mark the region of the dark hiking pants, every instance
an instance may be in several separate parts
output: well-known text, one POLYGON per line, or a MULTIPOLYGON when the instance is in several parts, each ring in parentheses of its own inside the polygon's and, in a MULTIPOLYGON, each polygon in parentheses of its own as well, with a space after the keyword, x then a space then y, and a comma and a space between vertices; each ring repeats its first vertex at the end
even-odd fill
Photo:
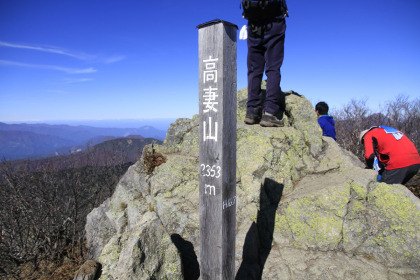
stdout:
POLYGON ((249 23, 247 28, 248 34, 247 44, 248 48, 247 64, 248 70, 248 91, 247 114, 252 114, 261 115, 263 110, 272 114, 277 114, 280 109, 281 92, 280 87, 280 83, 281 77, 280 68, 283 62, 284 54, 284 45, 286 25, 285 20, 282 20, 260 25, 249 23), (261 90, 261 85, 264 69, 267 77, 266 94, 265 101, 263 104, 263 98, 261 90))
POLYGON ((385 169, 381 175, 381 177, 380 182, 384 182, 390 184, 404 184, 408 182, 420 169, 420 164, 415 164, 417 165, 412 165, 407 167, 396 169, 391 170, 387 170, 385 169))

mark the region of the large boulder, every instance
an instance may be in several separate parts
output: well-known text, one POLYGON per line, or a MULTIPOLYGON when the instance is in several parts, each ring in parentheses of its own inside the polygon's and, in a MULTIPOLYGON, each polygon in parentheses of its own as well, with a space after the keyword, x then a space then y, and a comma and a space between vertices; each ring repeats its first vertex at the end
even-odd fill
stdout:
MULTIPOLYGON (((250 126, 244 124, 246 93, 245 89, 238 92, 237 129, 237 206, 236 263, 237 279, 418 279, 420 275, 420 201, 403 185, 390 185, 375 182, 375 171, 364 169, 363 164, 352 154, 344 150, 331 138, 323 137, 311 104, 306 98, 291 91, 285 93, 285 128, 265 128, 258 125, 250 126)), ((146 149, 141 159, 129 169, 119 183, 112 197, 88 215, 86 230, 90 257, 102 264, 102 279, 195 279, 199 278, 199 219, 198 116, 192 119, 178 119, 169 129, 164 144, 146 149), (151 167, 148 154, 161 154, 166 159, 151 167)))

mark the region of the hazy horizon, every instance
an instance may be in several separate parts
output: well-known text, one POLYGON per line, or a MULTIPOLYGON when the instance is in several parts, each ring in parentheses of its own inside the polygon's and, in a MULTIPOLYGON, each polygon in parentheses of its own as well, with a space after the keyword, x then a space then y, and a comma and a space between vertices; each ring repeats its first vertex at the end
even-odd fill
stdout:
POLYGON ((171 124, 178 118, 153 118, 147 119, 143 118, 141 119, 105 119, 67 120, 39 120, 17 121, 4 121, 0 120, 0 122, 7 124, 37 124, 58 125, 81 126, 89 126, 103 128, 138 128, 146 126, 150 126, 160 130, 167 130, 171 124))

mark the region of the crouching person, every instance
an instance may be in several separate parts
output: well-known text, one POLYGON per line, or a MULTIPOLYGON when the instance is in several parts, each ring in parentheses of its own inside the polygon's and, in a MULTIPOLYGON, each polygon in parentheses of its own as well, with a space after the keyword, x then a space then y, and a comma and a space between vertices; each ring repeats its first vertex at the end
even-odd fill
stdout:
POLYGON ((413 142, 403 133, 391 127, 383 126, 375 126, 361 132, 359 138, 364 147, 365 160, 366 164, 369 168, 373 168, 375 157, 379 160, 380 165, 384 167, 379 172, 378 181, 390 184, 404 184, 412 178, 420 169, 420 156, 413 142))

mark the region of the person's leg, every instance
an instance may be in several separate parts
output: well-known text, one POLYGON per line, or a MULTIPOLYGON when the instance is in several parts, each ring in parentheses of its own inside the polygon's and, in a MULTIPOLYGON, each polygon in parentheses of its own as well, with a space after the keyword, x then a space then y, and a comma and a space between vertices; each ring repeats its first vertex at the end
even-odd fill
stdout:
POLYGON ((402 168, 390 170, 384 170, 381 177, 380 182, 384 182, 390 184, 404 184, 410 180, 419 170, 420 168, 420 164, 415 164, 417 165, 414 165, 402 168))
POLYGON ((261 116, 262 110, 262 99, 261 84, 263 76, 265 63, 264 52, 265 54, 265 49, 263 45, 262 37, 254 32, 253 34, 251 26, 248 26, 248 37, 247 41, 248 49, 247 61, 248 73, 248 89, 247 114, 251 114, 261 116))
POLYGON ((379 182, 383 182, 389 184, 401 184, 404 177, 403 172, 402 174, 401 169, 394 169, 392 170, 384 170, 379 181, 379 182))
POLYGON ((407 173, 402 183, 403 184, 407 183, 407 182, 419 172, 420 168, 420 164, 415 164, 417 165, 414 165, 407 167, 407 173))
POLYGON ((269 113, 274 115, 279 113, 280 107, 280 100, 282 92, 281 93, 280 86, 281 74, 280 69, 282 65, 284 57, 284 47, 286 24, 284 19, 280 22, 274 22, 267 26, 267 30, 265 34, 265 41, 266 51, 265 56, 266 64, 266 68, 265 72, 267 77, 267 81, 266 98, 264 104, 264 110, 269 113))

